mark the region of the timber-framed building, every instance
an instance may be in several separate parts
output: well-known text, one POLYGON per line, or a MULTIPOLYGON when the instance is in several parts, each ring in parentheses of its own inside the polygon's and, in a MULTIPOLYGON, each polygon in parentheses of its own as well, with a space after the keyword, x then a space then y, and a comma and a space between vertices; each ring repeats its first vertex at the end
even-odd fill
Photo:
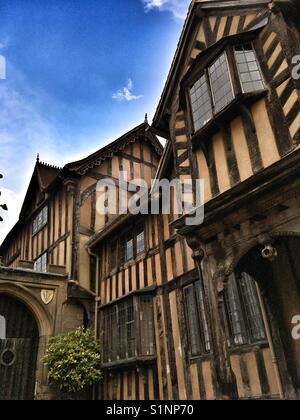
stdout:
MULTIPOLYGON (((83 325, 93 324, 102 343, 104 379, 98 390, 98 399, 202 400, 213 399, 300 399, 300 341, 292 337, 293 320, 300 312, 300 185, 299 178, 300 149, 300 84, 295 59, 300 53, 299 6, 297 1, 277 0, 195 1, 191 3, 173 63, 151 127, 145 122, 95 154, 59 169, 37 162, 18 223, 1 246, 4 267, 0 272, 0 315, 7 324, 7 335, 0 342, 4 350, 18 341, 9 325, 17 303, 30 311, 37 324, 35 336, 27 338, 37 345, 41 355, 48 336, 83 325), (196 179, 204 179, 204 222, 190 227, 186 222, 187 215, 177 213, 174 197, 169 215, 98 215, 96 182, 107 176, 118 182, 119 173, 125 170, 131 179, 140 178, 150 183, 152 179, 191 180, 193 198, 196 202, 196 179), (45 316, 48 320, 46 334, 37 328, 45 316), (167 139, 163 150, 155 134, 167 139)), ((38 358, 36 398, 45 398, 47 394, 45 371, 38 358)), ((22 367, 13 362, 4 364, 0 361, 0 368, 9 379, 22 367)))

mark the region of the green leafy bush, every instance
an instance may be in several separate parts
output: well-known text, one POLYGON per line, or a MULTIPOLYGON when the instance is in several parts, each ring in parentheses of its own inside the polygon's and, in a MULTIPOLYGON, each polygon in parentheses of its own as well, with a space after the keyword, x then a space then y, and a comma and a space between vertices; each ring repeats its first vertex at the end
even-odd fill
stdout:
POLYGON ((92 331, 80 328, 75 331, 62 335, 51 338, 49 342, 44 360, 48 367, 48 377, 50 386, 56 390, 63 394, 74 394, 83 391, 94 384, 99 382, 101 378, 100 361, 101 363, 100 345, 99 341, 95 340, 92 331))

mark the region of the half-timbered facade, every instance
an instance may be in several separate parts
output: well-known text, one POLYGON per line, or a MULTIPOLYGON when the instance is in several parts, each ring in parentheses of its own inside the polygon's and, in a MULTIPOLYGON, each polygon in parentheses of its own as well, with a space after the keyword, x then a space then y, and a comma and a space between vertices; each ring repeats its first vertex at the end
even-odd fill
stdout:
POLYGON ((292 339, 293 317, 300 312, 298 255, 299 235, 297 164, 299 157, 299 81, 293 75, 294 58, 299 52, 299 30, 296 19, 297 11, 294 2, 242 1, 193 1, 191 6, 166 85, 153 122, 156 132, 168 139, 156 179, 204 180, 204 222, 197 226, 187 226, 185 217, 177 214, 174 204, 170 215, 119 218, 117 223, 93 236, 88 245, 97 256, 99 263, 98 279, 101 299, 99 328, 104 348, 104 383, 98 396, 104 399, 224 399, 298 398, 299 391, 299 341, 292 339))
MULTIPOLYGON (((1 328, 7 329, 7 334, 2 334, 10 340, 3 342, 4 347, 11 346, 11 340, 21 340, 23 332, 22 319, 12 311, 13 305, 25 307, 24 314, 29 307, 34 316, 27 319, 34 324, 47 322, 47 334, 39 330, 41 336, 38 362, 36 375, 30 371, 31 382, 37 380, 36 398, 49 398, 45 386, 46 372, 41 359, 49 336, 71 330, 79 326, 92 325, 95 311, 95 293, 97 289, 95 282, 95 258, 87 247, 88 240, 98 231, 111 224, 117 213, 112 209, 107 214, 97 211, 97 203, 102 193, 98 186, 101 179, 109 179, 116 183, 117 189, 127 191, 127 185, 131 180, 143 178, 151 186, 151 180, 155 175, 162 152, 162 147, 146 121, 125 135, 84 159, 68 164, 62 168, 53 167, 41 162, 38 158, 22 208, 19 220, 2 244, 0 249, 4 275, 0 274, 0 299, 1 328), (20 323, 21 336, 15 337, 13 327, 20 323), (48 279, 61 280, 61 285, 48 281, 48 279), (35 307, 41 307, 42 311, 36 312, 35 307), (11 282, 7 282, 9 275, 11 282), (119 179, 122 172, 123 178, 119 179)), ((23 376, 17 364, 12 363, 0 380, 0 398, 18 397, 20 398, 32 396, 32 386, 26 395, 21 388, 12 394, 8 392, 2 395, 2 390, 11 389, 10 380, 15 382, 18 375, 23 376)), ((0 365, 3 350, 1 346, 0 365)))
POLYGON ((97 200, 102 192, 97 190, 97 184, 101 179, 110 178, 118 185, 120 172, 126 172, 128 181, 141 178, 150 184, 155 175, 158 164, 162 151, 162 147, 157 139, 152 133, 147 123, 143 123, 112 143, 84 159, 68 164, 63 168, 54 167, 39 161, 38 157, 33 174, 20 215, 19 221, 5 239, 1 247, 1 252, 4 265, 8 267, 16 268, 33 262, 34 269, 39 272, 46 272, 54 266, 64 267, 69 277, 79 282, 82 287, 90 289, 89 256, 85 246, 87 239, 100 230, 115 217, 115 210, 105 215, 96 211, 97 200))
MULTIPOLYGON (((295 71, 295 59, 299 54, 298 3, 291 1, 239 1, 193 1, 191 6, 166 85, 153 122, 155 129, 168 140, 175 164, 174 171, 177 177, 204 180, 204 222, 196 226, 187 226, 185 216, 181 216, 170 225, 181 238, 185 238, 192 250, 198 273, 195 281, 188 280, 167 295, 166 301, 171 307, 172 334, 174 341, 176 381, 171 382, 181 398, 299 398, 299 340, 292 339, 293 317, 300 312, 299 285, 299 257, 296 252, 299 245, 298 181, 299 139, 300 126, 299 79, 295 71)), ((174 270, 180 260, 176 250, 166 271, 174 270)))

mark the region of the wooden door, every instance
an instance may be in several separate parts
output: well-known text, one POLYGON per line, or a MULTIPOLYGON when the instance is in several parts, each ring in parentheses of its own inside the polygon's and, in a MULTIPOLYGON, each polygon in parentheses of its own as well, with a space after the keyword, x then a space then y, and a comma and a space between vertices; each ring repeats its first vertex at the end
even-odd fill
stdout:
POLYGON ((0 333, 0 400, 30 400, 34 399, 35 389, 35 384, 36 364, 38 345, 38 327, 33 315, 25 305, 19 301, 7 295, 0 295, 0 333))

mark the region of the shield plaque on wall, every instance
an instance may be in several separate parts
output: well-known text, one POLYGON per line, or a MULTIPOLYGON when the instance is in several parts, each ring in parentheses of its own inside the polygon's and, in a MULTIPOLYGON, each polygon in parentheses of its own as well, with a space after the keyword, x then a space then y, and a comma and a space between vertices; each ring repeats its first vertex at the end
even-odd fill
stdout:
POLYGON ((41 290, 41 298, 44 304, 47 305, 51 303, 54 297, 54 291, 52 290, 48 290, 45 289, 41 290))

